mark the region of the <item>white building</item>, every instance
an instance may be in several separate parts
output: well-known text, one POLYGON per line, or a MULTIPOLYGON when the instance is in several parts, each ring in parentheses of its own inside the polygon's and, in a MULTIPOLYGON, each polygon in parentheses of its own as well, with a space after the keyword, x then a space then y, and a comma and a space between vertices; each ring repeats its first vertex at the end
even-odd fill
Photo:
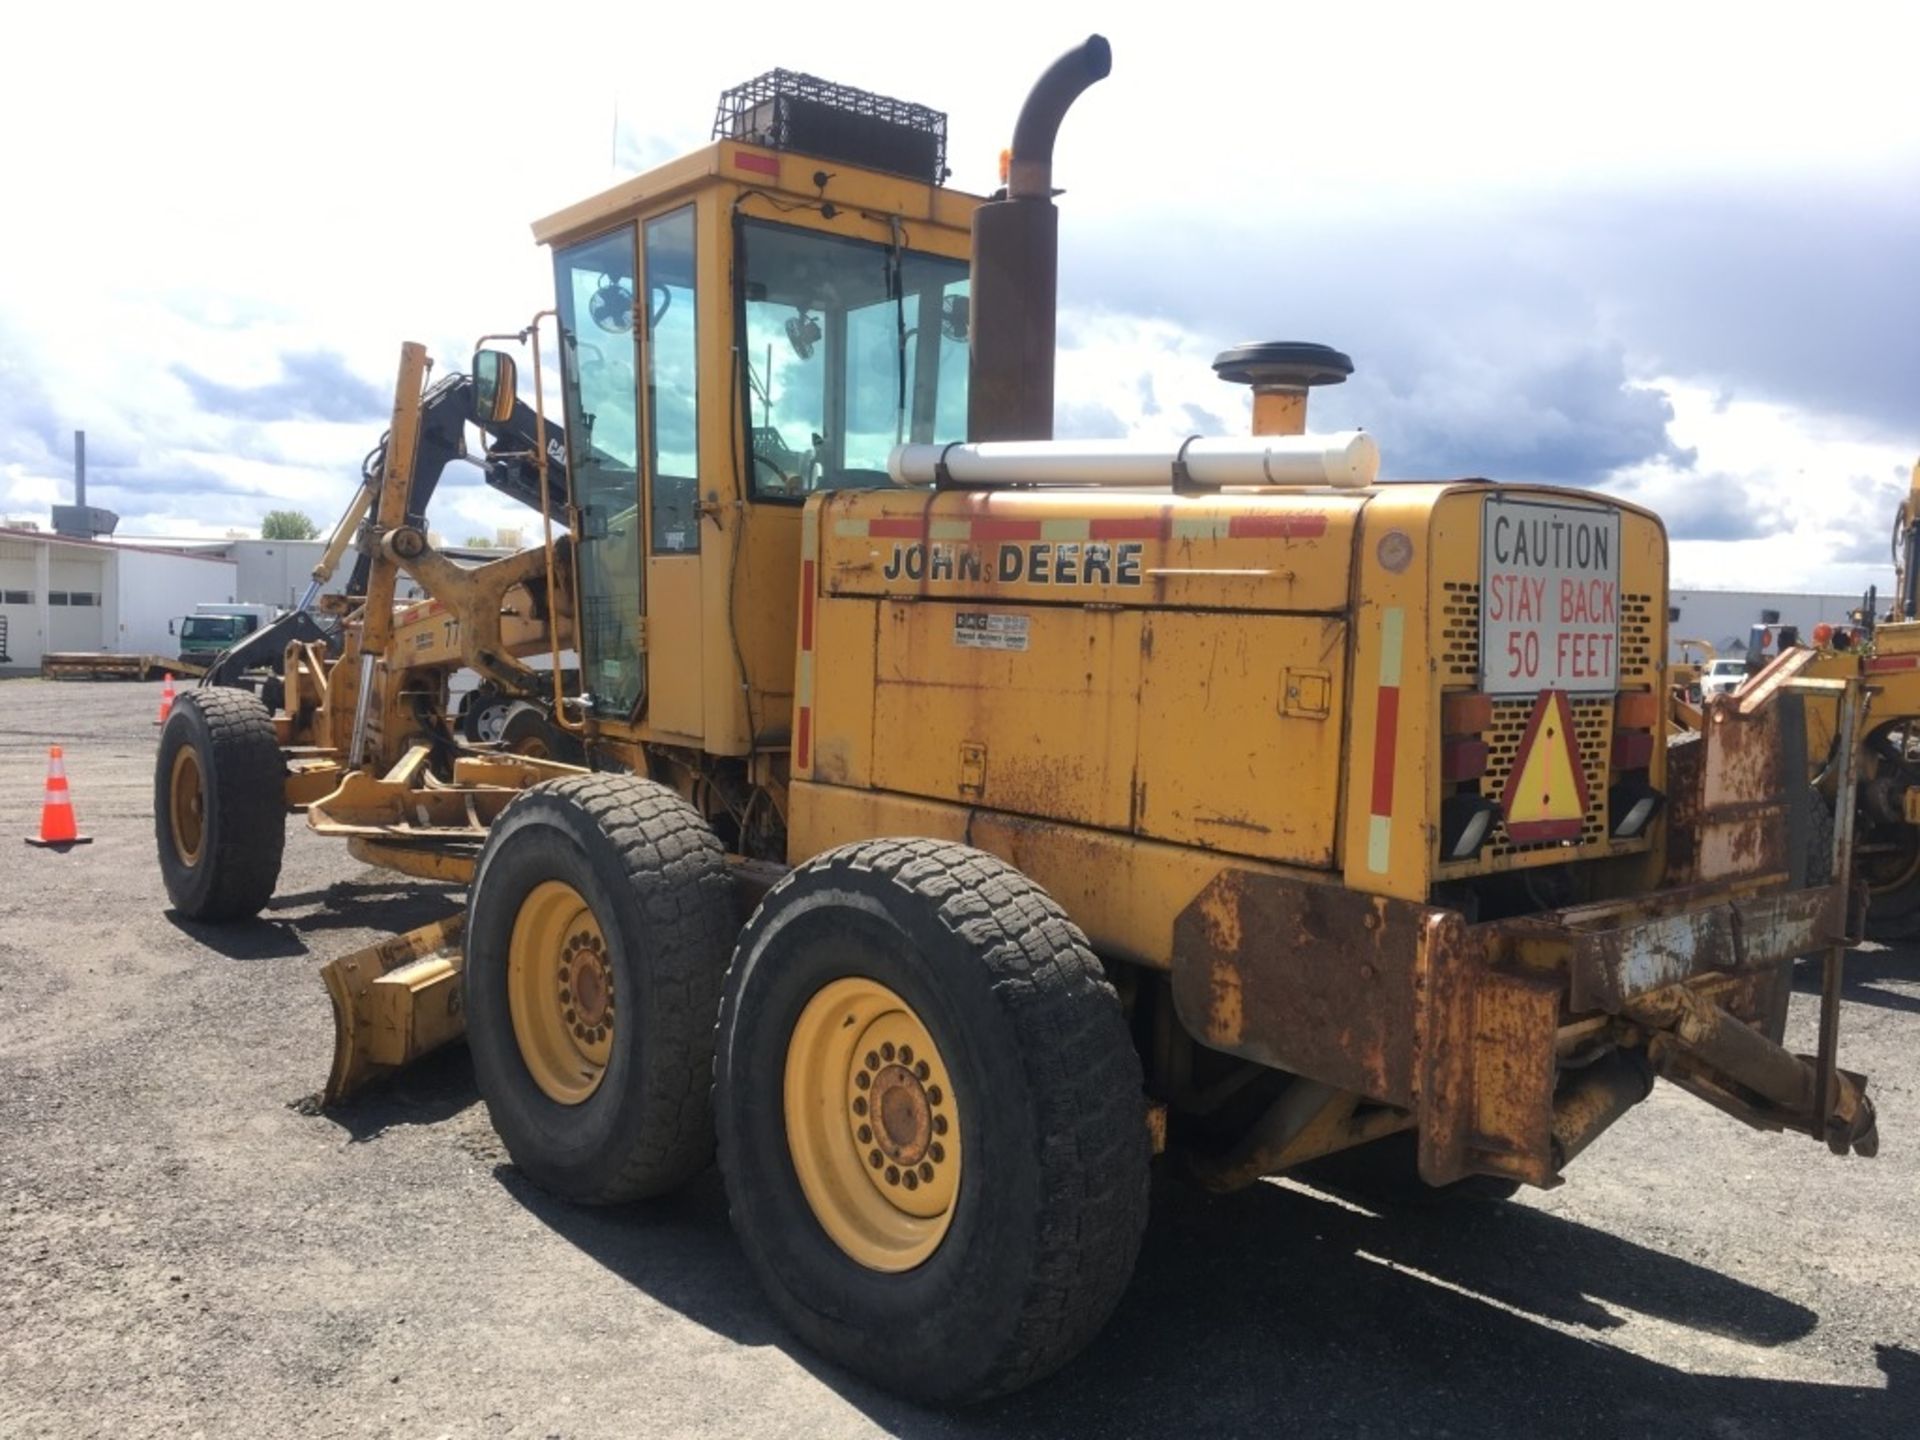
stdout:
MULTIPOLYGON (((237 570, 233 596, 216 598, 271 605, 288 610, 299 604, 311 583, 312 571, 324 554, 326 542, 320 539, 291 541, 250 538, 208 540, 138 537, 125 543, 231 559, 237 570)), ((343 593, 359 558, 357 552, 349 547, 320 593, 343 593)), ((440 552, 463 564, 500 558, 515 552, 442 546, 440 552)), ((401 576, 395 593, 403 600, 421 598, 423 592, 411 578, 401 576)))
POLYGON ((237 600, 237 563, 223 555, 186 552, 131 543, 105 542, 31 531, 0 530, 0 620, 6 628, 0 668, 38 670, 43 653, 66 651, 177 655, 178 639, 169 633, 169 624, 202 603, 237 600))
MULTIPOLYGON (((1669 598, 1670 609, 1678 613, 1670 619, 1669 634, 1671 643, 1682 639, 1705 640, 1721 655, 1737 655, 1745 653, 1750 627, 1761 622, 1764 611, 1778 611, 1778 623, 1797 626, 1803 638, 1810 638, 1814 626, 1823 621, 1837 625, 1848 623, 1850 612, 1862 605, 1862 594, 1796 594, 1777 592, 1697 590, 1673 590, 1669 598)), ((1678 644, 1672 644, 1670 658, 1679 658, 1678 644)))

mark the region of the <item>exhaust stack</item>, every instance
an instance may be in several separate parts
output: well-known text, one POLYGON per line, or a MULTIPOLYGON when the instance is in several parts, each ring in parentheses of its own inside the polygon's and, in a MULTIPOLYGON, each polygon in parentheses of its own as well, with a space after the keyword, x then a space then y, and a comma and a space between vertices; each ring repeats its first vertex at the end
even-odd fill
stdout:
POLYGON ((1111 49, 1105 38, 1096 34, 1055 61, 1038 80, 1024 103, 1015 127, 1004 197, 984 204, 975 213, 972 243, 968 437, 971 441, 1044 440, 1052 438, 1056 325, 1058 215, 1053 203, 1052 153, 1060 122, 1079 95, 1111 72, 1111 49))

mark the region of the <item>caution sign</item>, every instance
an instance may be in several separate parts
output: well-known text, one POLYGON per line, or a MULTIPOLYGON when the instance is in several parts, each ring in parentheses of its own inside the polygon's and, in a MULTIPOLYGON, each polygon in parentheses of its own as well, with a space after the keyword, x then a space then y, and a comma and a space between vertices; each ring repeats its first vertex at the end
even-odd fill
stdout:
POLYGON ((1618 688, 1619 630, 1620 512, 1613 508, 1489 497, 1483 507, 1480 658, 1482 690, 1493 695, 1535 694, 1547 688, 1585 694, 1611 693, 1618 688))
POLYGON ((1553 689, 1539 695, 1514 759, 1501 804, 1507 832, 1515 844, 1578 840, 1590 800, 1567 694, 1553 689))

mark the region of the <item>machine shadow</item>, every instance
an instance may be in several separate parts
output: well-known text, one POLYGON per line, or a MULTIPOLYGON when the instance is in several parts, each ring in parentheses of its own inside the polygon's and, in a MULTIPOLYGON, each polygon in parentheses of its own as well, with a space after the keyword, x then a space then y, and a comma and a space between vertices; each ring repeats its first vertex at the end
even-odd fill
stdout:
MULTIPOLYGON (((1910 943, 1869 950, 1855 949, 1848 953, 1843 979, 1843 997, 1847 1002, 1901 1012, 1920 1013, 1920 949, 1910 943), (1916 986, 1916 993, 1907 993, 1886 987, 1887 981, 1902 981, 1916 986)), ((1802 963, 1795 968, 1794 986, 1795 992, 1817 996, 1821 988, 1821 967, 1816 963, 1802 963)))
POLYGON ((384 1078, 362 1093, 335 1106, 322 1108, 318 1091, 287 1103, 305 1115, 321 1118, 343 1131, 350 1144, 373 1140, 390 1130, 411 1126, 433 1126, 449 1120, 479 1102, 469 1053, 464 1043, 456 1043, 432 1052, 384 1078))
POLYGON ((198 944, 227 958, 237 960, 285 959, 313 953, 306 937, 340 929, 369 930, 380 936, 400 933, 442 919, 459 911, 463 892, 454 887, 410 880, 398 881, 383 875, 369 883, 337 882, 325 888, 277 895, 258 919, 219 925, 194 921, 169 908, 165 913, 167 921, 198 944))
POLYGON ((1132 1287, 1096 1344, 1054 1377, 1023 1393, 979 1408, 933 1412, 896 1399, 824 1363, 791 1340, 765 1303, 729 1230, 718 1177, 710 1172, 675 1198, 611 1212, 573 1208, 540 1193, 509 1165, 495 1174, 536 1217, 630 1284, 738 1344, 775 1344, 887 1429, 908 1436, 1103 1436, 1168 1433, 1410 1436, 1724 1434, 1766 1440, 1840 1423, 1848 1436, 1911 1435, 1920 1400, 1920 1356, 1886 1346, 1880 1352, 1888 1388, 1829 1386, 1685 1372, 1604 1344, 1606 1331, 1623 1323, 1609 1304, 1759 1351, 1807 1335, 1819 1321, 1813 1311, 1738 1280, 1522 1204, 1381 1216, 1302 1188, 1265 1184, 1221 1198, 1158 1181, 1154 1215, 1132 1287))

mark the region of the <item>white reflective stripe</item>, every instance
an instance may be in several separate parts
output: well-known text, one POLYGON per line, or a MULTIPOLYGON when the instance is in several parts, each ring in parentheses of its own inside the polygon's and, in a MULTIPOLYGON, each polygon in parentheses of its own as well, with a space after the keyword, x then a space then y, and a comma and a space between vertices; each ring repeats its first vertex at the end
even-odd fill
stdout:
POLYGON ((1389 865, 1392 822, 1390 816, 1370 816, 1368 843, 1368 863, 1370 872, 1382 874, 1387 872, 1389 865))
POLYGON ((1380 685, 1398 687, 1401 681, 1403 646, 1404 612, 1403 607, 1389 607, 1382 614, 1382 642, 1380 673, 1380 685))

